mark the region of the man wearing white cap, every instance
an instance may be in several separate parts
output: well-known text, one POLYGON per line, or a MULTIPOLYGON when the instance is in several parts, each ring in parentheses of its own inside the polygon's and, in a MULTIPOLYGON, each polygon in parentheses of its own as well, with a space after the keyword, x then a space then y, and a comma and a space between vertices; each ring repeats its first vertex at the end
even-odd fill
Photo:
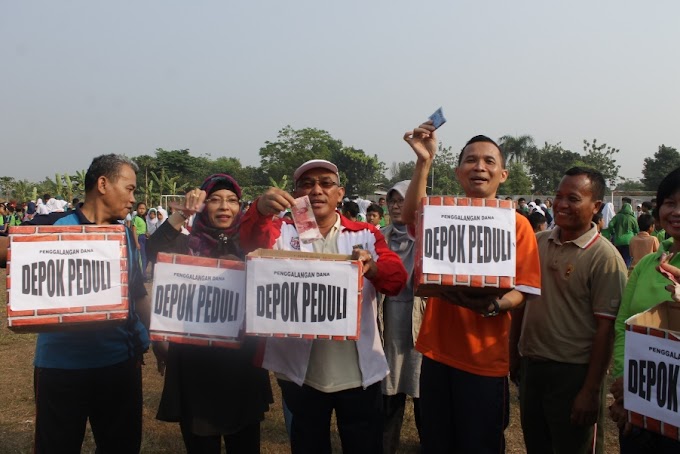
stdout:
POLYGON ((327 160, 312 160, 304 163, 294 173, 295 188, 292 196, 279 188, 271 188, 255 201, 253 206, 244 216, 241 226, 241 243, 245 251, 263 248, 327 253, 352 254, 354 258, 363 262, 364 278, 362 297, 360 335, 358 341, 316 340, 285 338, 269 338, 261 366, 276 373, 285 402, 292 413, 291 446, 293 453, 330 453, 330 416, 335 409, 343 451, 354 453, 382 453, 382 406, 380 382, 388 373, 388 367, 377 330, 376 291, 388 295, 397 295, 406 283, 406 272, 398 256, 388 248, 384 238, 377 228, 367 223, 350 221, 339 214, 335 209, 346 193, 340 183, 337 166, 327 160), (275 216, 280 212, 294 205, 294 197, 309 196, 318 226, 323 238, 306 244, 301 241, 293 223, 275 216))

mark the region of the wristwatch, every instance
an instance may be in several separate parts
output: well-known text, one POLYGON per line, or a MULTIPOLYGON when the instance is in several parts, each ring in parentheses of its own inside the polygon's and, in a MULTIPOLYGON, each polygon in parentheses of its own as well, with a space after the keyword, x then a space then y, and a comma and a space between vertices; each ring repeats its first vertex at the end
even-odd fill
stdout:
POLYGON ((493 305, 493 309, 484 314, 481 315, 484 317, 493 317, 499 315, 501 311, 500 310, 500 306, 498 300, 499 299, 494 298, 491 304, 493 305))

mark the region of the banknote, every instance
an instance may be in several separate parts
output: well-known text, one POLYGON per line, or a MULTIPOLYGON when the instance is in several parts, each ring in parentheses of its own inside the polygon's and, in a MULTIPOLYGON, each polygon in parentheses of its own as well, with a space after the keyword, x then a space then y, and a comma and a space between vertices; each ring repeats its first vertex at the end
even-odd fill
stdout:
POLYGON ((437 129, 445 123, 446 123, 446 120, 443 113, 443 109, 441 107, 435 111, 429 118, 433 122, 433 126, 437 129))
POLYGON ((295 203, 291 208, 293 218, 301 243, 310 243, 323 237, 320 232, 309 197, 307 195, 295 199, 295 203))
MULTIPOLYGON (((669 272, 664 269, 659 267, 658 270, 660 273, 673 282, 676 286, 680 284, 673 274, 669 272)), ((670 260, 674 257, 675 253, 663 252, 660 261, 662 263, 670 263, 670 260)))

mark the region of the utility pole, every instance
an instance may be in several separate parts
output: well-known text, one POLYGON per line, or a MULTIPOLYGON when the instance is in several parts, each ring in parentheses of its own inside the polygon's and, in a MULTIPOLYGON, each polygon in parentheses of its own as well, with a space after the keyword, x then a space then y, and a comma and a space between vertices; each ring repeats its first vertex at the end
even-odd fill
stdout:
POLYGON ((432 162, 431 173, 431 186, 430 184, 431 191, 430 195, 433 195, 434 193, 434 161, 432 162))

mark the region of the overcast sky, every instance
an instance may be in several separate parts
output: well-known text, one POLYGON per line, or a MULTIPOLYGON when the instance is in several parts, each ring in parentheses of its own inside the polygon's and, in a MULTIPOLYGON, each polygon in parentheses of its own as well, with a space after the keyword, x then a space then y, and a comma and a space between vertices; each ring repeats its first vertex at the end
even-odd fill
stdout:
POLYGON ((617 157, 623 177, 639 179, 644 158, 652 156, 661 144, 680 148, 680 5, 677 0, 642 1, 505 1, 297 1, 20 1, 0 0, 0 174, 34 181, 87 168, 93 156, 113 152, 134 156, 154 153, 155 148, 190 148, 192 155, 237 156, 244 165, 259 165, 258 150, 284 126, 322 128, 343 142, 377 156, 387 164, 413 159, 402 133, 415 126, 442 105, 449 122, 439 130, 440 140, 458 150, 470 136, 482 133, 491 136, 531 134, 538 144, 559 142, 572 151, 582 152, 582 140, 596 138, 622 150, 617 157))

